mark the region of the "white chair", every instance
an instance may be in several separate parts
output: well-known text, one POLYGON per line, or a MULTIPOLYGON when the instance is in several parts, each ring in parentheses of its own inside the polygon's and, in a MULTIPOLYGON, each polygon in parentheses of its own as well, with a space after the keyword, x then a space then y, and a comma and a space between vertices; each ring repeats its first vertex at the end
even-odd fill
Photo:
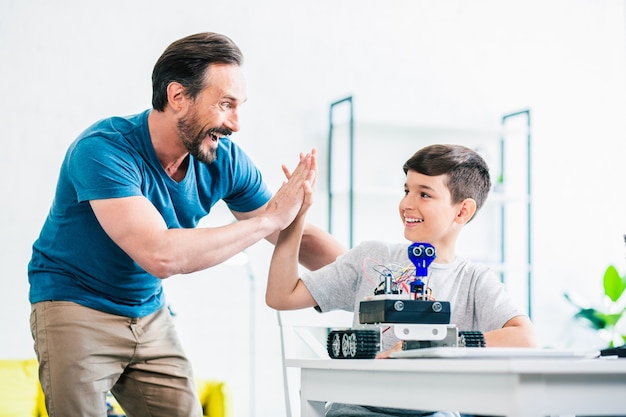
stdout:
POLYGON ((353 320, 353 313, 340 310, 324 313, 320 313, 312 308, 277 312, 278 322, 280 329, 283 378, 286 413, 287 417, 300 417, 300 369, 288 367, 284 364, 286 359, 330 358, 327 352, 327 339, 330 329, 351 328, 353 320))

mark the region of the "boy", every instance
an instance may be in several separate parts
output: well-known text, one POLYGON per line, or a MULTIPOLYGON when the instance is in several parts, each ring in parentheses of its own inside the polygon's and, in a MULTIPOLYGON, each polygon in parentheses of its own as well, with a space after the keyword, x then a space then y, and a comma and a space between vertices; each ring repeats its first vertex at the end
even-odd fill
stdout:
MULTIPOLYGON (((511 301, 497 275, 486 267, 473 264, 468 260, 455 255, 455 244, 463 226, 471 220, 486 200, 491 185, 488 167, 482 157, 467 147, 456 145, 432 145, 419 150, 404 165, 406 180, 403 197, 399 205, 400 220, 404 223, 404 237, 410 242, 428 242, 436 248, 436 258, 429 268, 428 277, 424 278, 435 299, 450 301, 452 310, 451 321, 460 331, 471 330, 484 332, 486 347, 537 347, 538 343, 533 325, 527 316, 511 301)), ((266 296, 268 306, 280 310, 314 307, 322 312, 339 309, 355 312, 353 324, 358 325, 358 309, 360 301, 373 294, 382 277, 378 271, 393 266, 412 268, 407 253, 408 244, 392 244, 374 241, 364 242, 337 258, 335 262, 315 271, 298 274, 299 245, 306 211, 311 204, 312 184, 307 184, 304 204, 298 216, 290 226, 280 233, 270 265, 266 296)), ((333 404, 326 416, 347 416, 432 415, 427 412, 333 404)), ((401 350, 401 343, 389 332, 384 332, 380 358, 388 357, 390 350, 401 350)))

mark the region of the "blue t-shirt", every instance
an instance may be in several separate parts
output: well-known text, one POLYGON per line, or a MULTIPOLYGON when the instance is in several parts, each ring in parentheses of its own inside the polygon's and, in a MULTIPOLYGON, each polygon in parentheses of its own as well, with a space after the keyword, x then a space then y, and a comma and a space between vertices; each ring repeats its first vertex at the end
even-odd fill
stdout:
POLYGON ((54 200, 39 237, 34 243, 32 257, 28 267, 30 287, 29 299, 31 303, 49 300, 72 301, 97 310, 129 317, 143 317, 156 311, 166 304, 160 279, 146 272, 112 241, 100 226, 89 204, 90 200, 137 196, 143 196, 150 200, 163 217, 168 228, 194 228, 219 200, 223 200, 230 209, 241 212, 251 211, 260 207, 270 199, 271 195, 258 169, 241 149, 227 138, 220 138, 216 161, 207 165, 190 156, 188 170, 184 179, 178 183, 169 177, 158 160, 150 138, 147 119, 150 109, 137 115, 105 119, 96 123, 80 135, 68 149, 61 168, 54 200))

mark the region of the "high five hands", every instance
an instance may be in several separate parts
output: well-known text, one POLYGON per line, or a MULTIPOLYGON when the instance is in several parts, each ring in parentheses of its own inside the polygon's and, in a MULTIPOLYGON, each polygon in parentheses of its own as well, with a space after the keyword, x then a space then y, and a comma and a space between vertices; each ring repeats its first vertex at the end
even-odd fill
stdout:
POLYGON ((266 209, 265 215, 274 221, 279 231, 283 230, 290 225, 301 210, 303 213, 309 208, 312 203, 313 193, 315 185, 317 171, 316 150, 312 149, 310 153, 304 154, 300 153, 300 161, 292 173, 284 164, 282 169, 287 179, 282 185, 269 202, 266 209))

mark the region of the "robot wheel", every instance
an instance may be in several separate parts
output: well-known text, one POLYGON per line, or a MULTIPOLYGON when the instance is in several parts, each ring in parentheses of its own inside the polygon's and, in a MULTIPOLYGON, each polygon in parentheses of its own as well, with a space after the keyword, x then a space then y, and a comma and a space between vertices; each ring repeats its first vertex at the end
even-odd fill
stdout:
POLYGON ((330 332, 327 341, 327 350, 330 357, 334 359, 371 359, 375 357, 379 350, 380 344, 380 336, 378 331, 372 330, 334 330, 330 332))
POLYGON ((485 347, 485 342, 483 333, 479 331, 459 331, 459 346, 472 347, 485 347))

